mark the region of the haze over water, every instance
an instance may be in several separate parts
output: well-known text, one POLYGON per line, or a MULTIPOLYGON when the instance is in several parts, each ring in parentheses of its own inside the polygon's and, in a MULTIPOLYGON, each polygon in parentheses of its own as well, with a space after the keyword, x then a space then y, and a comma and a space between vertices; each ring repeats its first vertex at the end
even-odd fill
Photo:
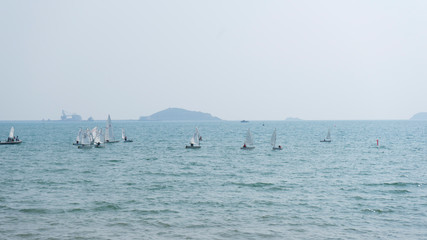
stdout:
MULTIPOLYGON (((120 128, 125 128, 129 138, 134 139, 133 143, 119 143, 107 145, 105 149, 79 150, 72 144, 80 127, 105 126, 105 122, 14 122, 16 134, 24 141, 21 145, 0 147, 0 237, 7 239, 310 239, 423 239, 427 237, 427 149, 427 121, 348 121, 252 122, 245 124, 234 122, 199 123, 116 121, 112 120, 116 137, 120 136, 120 128), (196 126, 203 137, 201 150, 185 149, 196 126), (251 151, 240 151, 248 127, 252 132, 256 148, 251 151), (284 146, 284 151, 271 151, 270 138, 275 127, 277 131, 277 143, 284 146), (320 143, 327 133, 331 127, 332 143, 320 143), (376 145, 376 138, 380 141, 380 149, 376 145)), ((5 139, 12 123, 0 122, 0 137, 5 139)))

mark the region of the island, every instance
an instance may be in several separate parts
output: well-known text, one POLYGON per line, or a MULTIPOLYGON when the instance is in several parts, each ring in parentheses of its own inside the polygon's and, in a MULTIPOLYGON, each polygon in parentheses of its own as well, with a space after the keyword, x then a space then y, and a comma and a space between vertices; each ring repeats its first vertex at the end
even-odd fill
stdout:
POLYGON ((409 119, 411 120, 427 120, 427 112, 421 112, 416 114, 411 118, 409 119))
POLYGON ((149 116, 139 118, 140 121, 221 121, 221 119, 213 116, 211 114, 202 112, 192 111, 187 110, 178 108, 169 108, 162 111, 153 114, 149 116))
POLYGON ((284 120, 286 121, 302 121, 302 119, 295 117, 289 117, 284 120))

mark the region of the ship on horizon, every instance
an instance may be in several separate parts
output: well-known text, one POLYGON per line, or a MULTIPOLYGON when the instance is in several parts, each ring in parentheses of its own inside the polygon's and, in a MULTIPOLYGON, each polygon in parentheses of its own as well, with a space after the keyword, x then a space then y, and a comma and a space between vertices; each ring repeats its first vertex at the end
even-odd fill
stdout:
POLYGON ((63 110, 62 109, 62 113, 61 120, 64 121, 82 121, 82 119, 80 115, 74 113, 72 114, 68 114, 63 110))

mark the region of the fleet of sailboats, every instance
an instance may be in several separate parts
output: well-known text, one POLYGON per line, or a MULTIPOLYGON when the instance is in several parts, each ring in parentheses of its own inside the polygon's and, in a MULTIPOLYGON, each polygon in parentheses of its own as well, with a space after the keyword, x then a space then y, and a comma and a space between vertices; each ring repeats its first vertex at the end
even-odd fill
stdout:
MULTIPOLYGON (((111 143, 120 142, 117 140, 115 140, 110 115, 108 115, 105 131, 105 135, 102 128, 95 127, 91 130, 87 128, 84 132, 81 127, 79 130, 76 139, 73 145, 77 145, 79 149, 80 148, 86 149, 94 147, 99 148, 105 147, 105 143, 111 143)), ((201 139, 197 126, 193 135, 190 141, 190 145, 186 145, 186 148, 192 148, 196 149, 201 147, 200 143, 201 139)), ((8 139, 5 141, 0 141, 0 144, 18 144, 23 142, 18 137, 14 135, 15 131, 14 127, 12 126, 9 133, 8 139)), ((243 146, 242 145, 241 149, 255 149, 253 138, 250 129, 248 129, 246 135, 243 146)), ((277 134, 277 130, 274 129, 271 139, 270 143, 273 150, 281 150, 284 148, 280 145, 276 145, 277 134)), ((326 137, 319 142, 332 142, 331 135, 330 128, 329 127, 326 137)), ((126 142, 133 142, 133 140, 128 139, 124 129, 122 129, 122 139, 126 142)))
MULTIPOLYGON (((78 146, 78 148, 84 149, 88 149, 93 147, 98 148, 104 148, 106 143, 115 143, 120 141, 114 138, 113 129, 110 116, 109 114, 106 123, 105 134, 102 128, 95 127, 92 129, 87 129, 84 131, 80 128, 76 138, 76 141, 72 144, 78 146)), ((125 142, 133 142, 133 140, 128 139, 125 133, 124 129, 122 129, 122 137, 125 142)))

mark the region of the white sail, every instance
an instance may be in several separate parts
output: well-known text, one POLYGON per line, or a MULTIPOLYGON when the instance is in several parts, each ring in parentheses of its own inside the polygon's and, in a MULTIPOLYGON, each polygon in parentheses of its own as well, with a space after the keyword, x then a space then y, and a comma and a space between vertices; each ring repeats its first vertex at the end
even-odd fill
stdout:
POLYGON ((9 138, 13 139, 14 137, 14 127, 12 126, 10 130, 9 137, 9 138))
POLYGON ((326 139, 329 140, 331 139, 330 130, 331 129, 328 129, 328 133, 327 134, 326 139))
POLYGON ((115 141, 114 140, 113 129, 112 127, 110 115, 108 115, 107 123, 106 125, 105 140, 111 142, 115 141))
POLYGON ((80 127, 78 134, 76 138, 76 143, 79 142, 77 143, 81 143, 82 134, 82 130, 80 127))
POLYGON ((244 144, 249 147, 249 146, 253 146, 253 139, 251 134, 250 129, 248 129, 246 137, 244 144))
POLYGON ((92 139, 95 139, 97 135, 98 131, 98 129, 99 128, 95 127, 91 130, 92 139))
POLYGON ((99 143, 100 144, 104 143, 104 138, 103 140, 104 136, 103 138, 102 128, 101 130, 97 131, 96 136, 94 140, 95 144, 99 143))
POLYGON ((192 138, 191 137, 190 143, 197 146, 200 145, 199 138, 200 138, 198 128, 196 128, 192 138))
POLYGON ((124 141, 126 136, 125 135, 125 131, 126 130, 122 129, 122 138, 124 141))
POLYGON ((82 145, 90 145, 90 132, 86 131, 87 132, 83 132, 81 142, 82 145))
POLYGON ((276 144, 276 129, 275 129, 272 135, 271 140, 271 144, 274 148, 276 144))
POLYGON ((102 131, 102 128, 99 133, 100 135, 100 140, 103 144, 105 141, 105 137, 102 131))

